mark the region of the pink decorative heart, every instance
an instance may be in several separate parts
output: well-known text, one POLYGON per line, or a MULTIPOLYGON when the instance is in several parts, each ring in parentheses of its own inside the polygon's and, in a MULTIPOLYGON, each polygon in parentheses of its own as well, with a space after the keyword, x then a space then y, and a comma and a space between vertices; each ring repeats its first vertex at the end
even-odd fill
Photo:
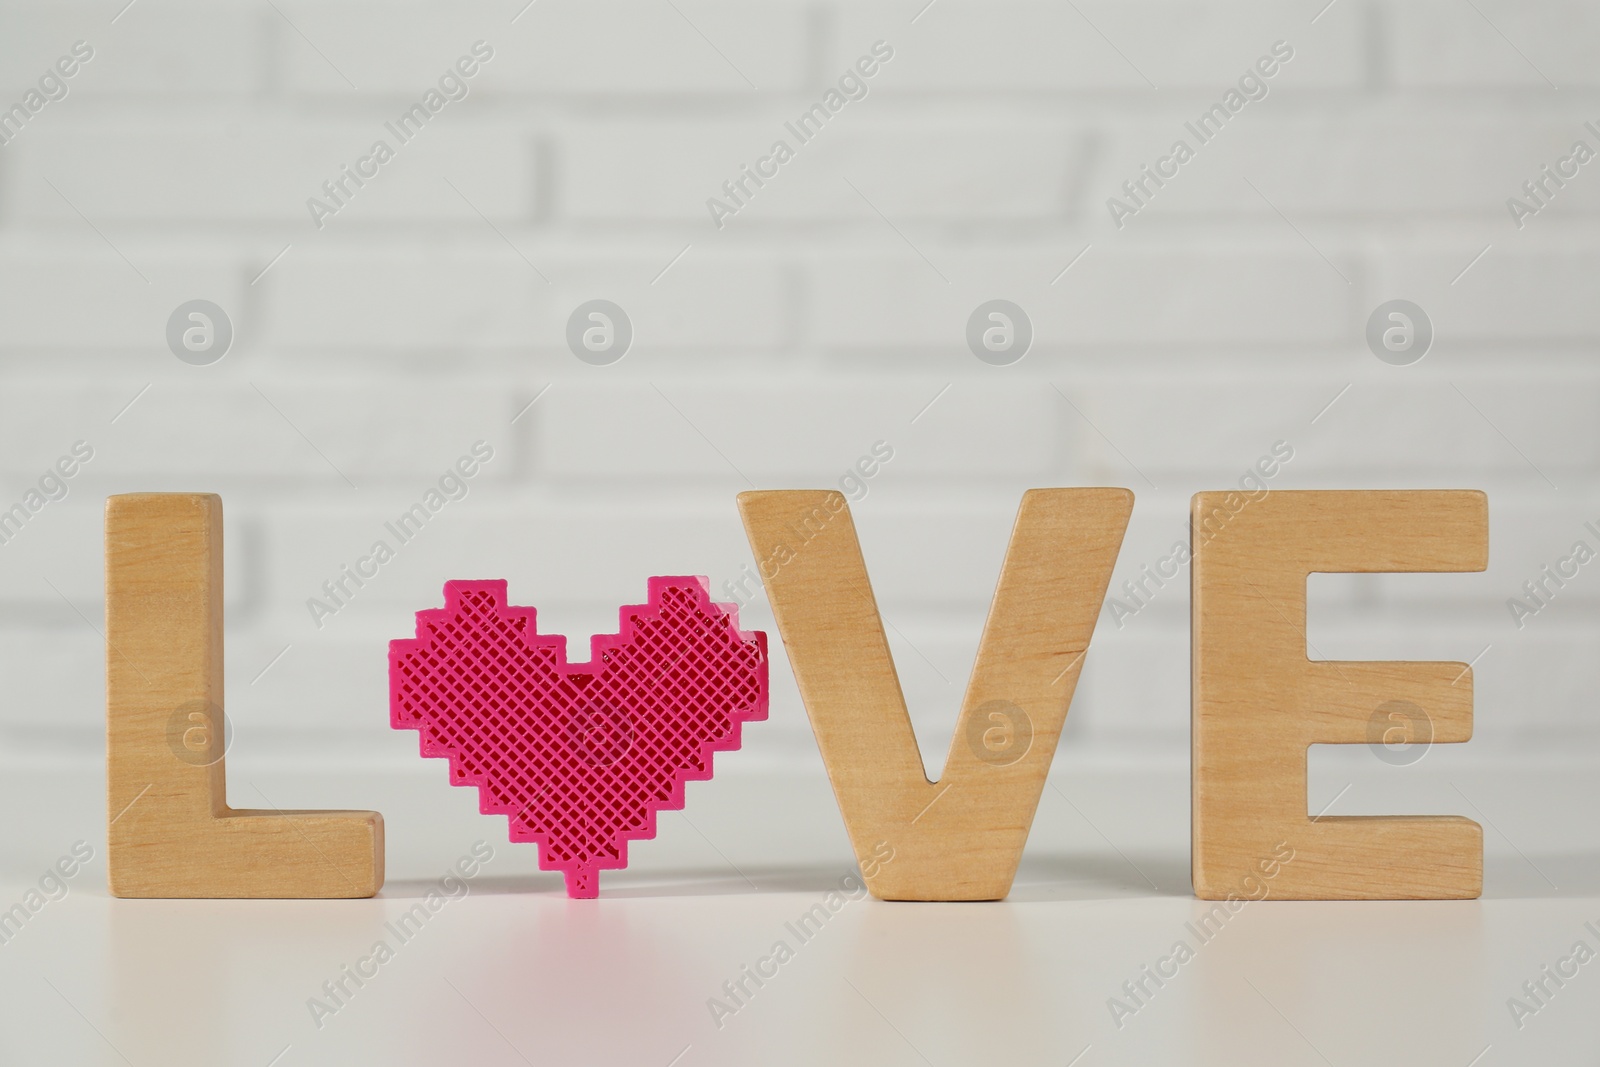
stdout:
POLYGON ((508 815, 511 841, 537 841, 542 870, 563 870, 569 897, 596 897, 599 870, 626 867, 628 840, 653 838, 657 810, 683 808, 685 782, 711 778, 713 752, 740 748, 742 722, 766 719, 769 701, 766 633, 738 631, 736 608, 711 602, 705 577, 651 577, 648 604, 620 608, 619 634, 594 636, 591 664, 568 664, 565 636, 538 634, 535 609, 507 606, 505 581, 449 581, 444 585, 445 607, 417 612, 417 637, 390 643, 391 725, 419 731, 422 756, 448 758, 452 785, 478 786, 482 813, 508 815))

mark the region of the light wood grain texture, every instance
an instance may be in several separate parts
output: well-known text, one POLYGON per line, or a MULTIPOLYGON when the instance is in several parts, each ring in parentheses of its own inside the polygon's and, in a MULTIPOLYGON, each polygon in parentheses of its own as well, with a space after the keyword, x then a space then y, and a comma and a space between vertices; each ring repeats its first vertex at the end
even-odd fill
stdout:
POLYGON ((1410 702, 1431 725, 1432 742, 1468 741, 1472 730, 1473 679, 1467 664, 1444 662, 1339 662, 1309 660, 1306 630, 1307 576, 1314 572, 1482 571, 1488 563, 1487 497, 1476 491, 1275 492, 1253 501, 1241 493, 1201 493, 1194 497, 1191 521, 1193 560, 1192 852, 1194 892, 1203 899, 1253 896, 1256 883, 1264 883, 1271 897, 1294 899, 1449 899, 1478 897, 1482 881, 1482 832, 1477 823, 1462 817, 1312 817, 1307 802, 1307 747, 1313 743, 1369 743, 1374 718, 1396 702, 1410 702), (1286 848, 1293 855, 1264 880, 1264 866, 1286 848))
MULTIPOLYGON (((749 539, 867 887, 877 898, 895 900, 992 900, 1008 895, 1131 512, 1133 494, 1123 489, 1047 489, 1024 494, 942 776, 936 784, 926 777, 847 503, 837 491, 786 491, 741 493, 739 504, 749 539)), ((939 551, 957 551, 929 530, 928 543, 902 547, 926 556, 930 582, 937 580, 939 551)))
POLYGON ((223 753, 222 500, 211 494, 132 494, 109 497, 106 512, 108 858, 110 891, 118 897, 369 897, 383 882, 383 822, 378 812, 238 810, 227 807, 223 753))

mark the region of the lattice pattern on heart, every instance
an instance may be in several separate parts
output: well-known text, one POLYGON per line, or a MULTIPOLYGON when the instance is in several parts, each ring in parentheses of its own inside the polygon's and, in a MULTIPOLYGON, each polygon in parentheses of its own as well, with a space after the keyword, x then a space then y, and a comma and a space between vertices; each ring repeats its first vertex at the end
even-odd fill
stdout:
POLYGON ((564 871, 569 896, 592 897, 598 893, 598 870, 626 867, 628 840, 654 837, 657 810, 683 808, 685 782, 711 778, 713 752, 739 748, 742 722, 767 718, 768 700, 766 633, 739 631, 735 607, 711 602, 704 577, 651 577, 648 604, 620 608, 618 634, 594 636, 590 664, 568 664, 565 636, 538 634, 535 609, 508 606, 506 581, 450 581, 444 585, 445 607, 417 612, 417 637, 390 643, 391 725, 419 731, 422 756, 448 758, 451 784, 479 788, 481 812, 508 816, 511 840, 538 843, 541 869, 564 871))

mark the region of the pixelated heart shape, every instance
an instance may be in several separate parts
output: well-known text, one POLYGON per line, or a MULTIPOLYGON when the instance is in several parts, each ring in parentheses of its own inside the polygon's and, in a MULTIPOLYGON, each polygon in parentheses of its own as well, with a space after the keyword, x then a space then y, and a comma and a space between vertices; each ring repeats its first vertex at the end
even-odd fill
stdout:
POLYGON ((565 636, 538 634, 535 609, 507 605, 506 581, 449 581, 444 585, 445 607, 417 612, 417 637, 390 643, 391 726, 419 731, 421 756, 448 758, 451 784, 479 788, 481 812, 508 816, 511 841, 536 841, 542 870, 563 870, 569 897, 596 897, 599 871, 627 866, 627 841, 654 837, 657 810, 683 808, 686 781, 710 779, 714 752, 738 749, 744 721, 766 719, 769 701, 766 633, 739 631, 735 607, 711 602, 705 577, 651 577, 648 604, 620 608, 618 634, 593 636, 591 663, 568 664, 565 636))

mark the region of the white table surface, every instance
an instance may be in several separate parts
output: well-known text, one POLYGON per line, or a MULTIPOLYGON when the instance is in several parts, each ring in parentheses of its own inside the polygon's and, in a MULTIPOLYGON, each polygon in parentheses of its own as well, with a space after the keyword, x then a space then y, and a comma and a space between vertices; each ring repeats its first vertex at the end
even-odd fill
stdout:
POLYGON ((1012 897, 998 904, 913 904, 851 899, 803 944, 786 928, 855 869, 823 772, 763 772, 728 758, 716 781, 690 785, 688 813, 663 813, 657 840, 634 844, 631 870, 604 874, 598 901, 566 900, 558 874, 538 872, 533 846, 508 844, 503 819, 477 815, 475 793, 446 786, 439 761, 339 776, 230 758, 230 800, 235 806, 376 807, 387 818, 389 879, 379 898, 363 901, 178 901, 110 899, 105 889, 103 788, 98 767, 76 764, 5 772, 0 792, 10 812, 0 862, 0 909, 11 907, 77 839, 92 845, 96 857, 0 949, 0 1063, 177 1065, 418 1064, 1033 1064, 1404 1065, 1594 1064, 1600 1055, 1600 958, 1586 965, 1518 1028, 1506 1002, 1580 940, 1600 951, 1600 845, 1600 779, 1593 764, 1525 760, 1490 767, 1441 749, 1413 767, 1387 768, 1357 746, 1314 763, 1310 806, 1342 814, 1455 811, 1486 823, 1485 897, 1473 902, 1250 903, 1203 945, 1185 927, 1213 907, 1189 896, 1187 764, 1173 757, 1081 764, 1063 749, 1045 792, 1012 897), (464 897, 447 902, 404 944, 385 928, 480 838, 495 851, 464 897), (1118 1027, 1107 1002, 1183 938, 1195 956, 1118 1027), (707 1003, 782 938, 795 951, 719 1028, 707 1003), (395 955, 318 1026, 307 1002, 384 938, 395 955))

